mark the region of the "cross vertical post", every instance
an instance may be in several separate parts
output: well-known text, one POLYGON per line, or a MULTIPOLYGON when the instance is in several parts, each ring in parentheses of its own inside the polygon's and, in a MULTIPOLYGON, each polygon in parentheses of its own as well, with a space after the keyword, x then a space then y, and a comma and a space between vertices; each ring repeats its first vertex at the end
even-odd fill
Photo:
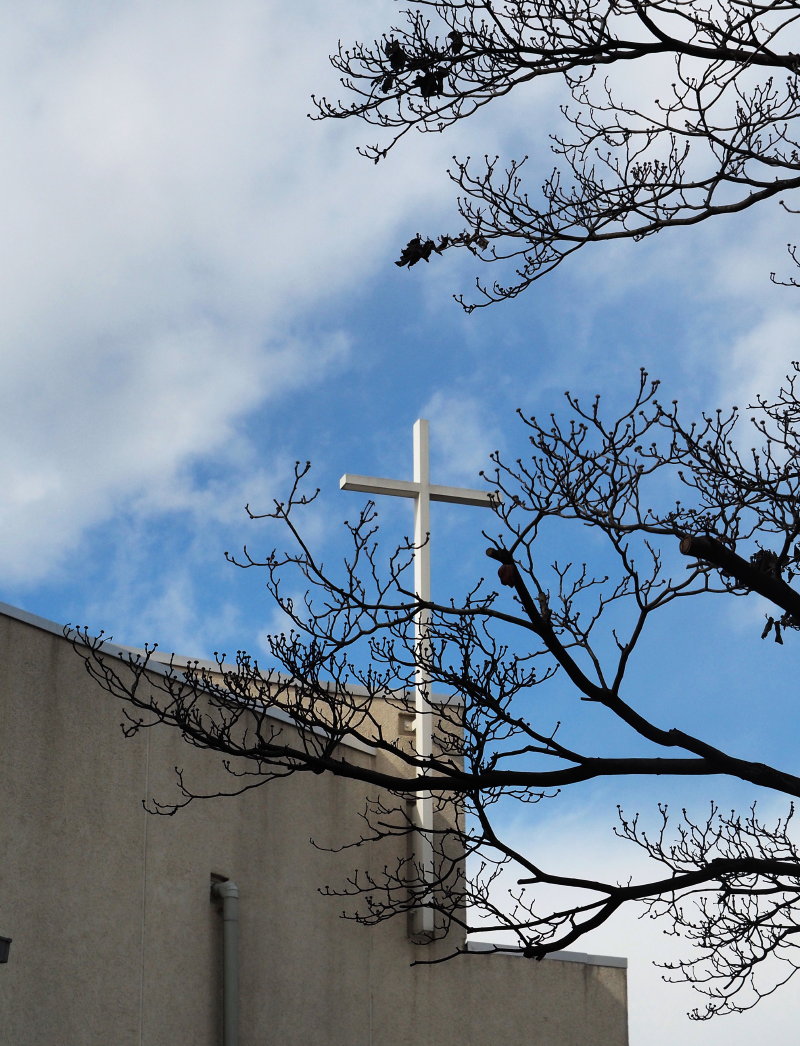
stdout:
MULTIPOLYGON (((413 427, 413 482, 349 474, 343 475, 340 480, 340 489, 404 497, 414 499, 414 589, 417 602, 427 605, 431 600, 430 537, 430 502, 434 500, 491 508, 497 496, 485 491, 430 484, 429 425, 427 420, 418 418, 413 427)), ((433 706, 430 701, 430 675, 425 666, 430 616, 428 607, 423 605, 416 611, 414 622, 415 669, 415 739, 417 756, 423 762, 432 758, 433 740, 433 706)), ((430 886, 435 880, 433 840, 433 794, 427 791, 416 794, 416 814, 418 840, 416 858, 423 884, 430 886)), ((434 912, 432 906, 423 903, 414 913, 414 934, 430 938, 434 932, 434 912)), ((419 770, 420 776, 424 777, 424 770, 419 770)))
MULTIPOLYGON (((430 494, 429 427, 427 419, 418 419, 413 426, 413 475, 419 491, 415 500, 414 557, 414 579, 415 595, 420 602, 429 602, 431 597, 430 542, 430 494)), ((417 754, 420 759, 426 760, 432 757, 433 716, 430 701, 430 674, 425 666, 430 614, 428 607, 419 607, 415 617, 415 738, 417 754)), ((431 792, 419 792, 416 798, 416 809, 418 832, 418 857, 423 883, 430 884, 434 878, 433 829, 434 800, 431 792)), ((413 918, 414 933, 429 937, 434 932, 434 911, 426 905, 415 911, 413 918)))

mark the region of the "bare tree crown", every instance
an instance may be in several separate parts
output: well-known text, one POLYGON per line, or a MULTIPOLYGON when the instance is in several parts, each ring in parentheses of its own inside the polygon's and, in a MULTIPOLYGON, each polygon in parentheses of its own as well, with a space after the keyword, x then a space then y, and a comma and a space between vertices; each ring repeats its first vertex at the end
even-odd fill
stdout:
POLYGON ((412 129, 438 133, 541 77, 561 77, 568 95, 549 135, 557 163, 551 172, 529 171, 526 156, 503 163, 496 157, 455 159, 450 175, 458 188, 463 229, 437 236, 417 235, 408 243, 396 264, 411 266, 446 250, 463 247, 485 262, 498 263, 502 275, 491 282, 477 280, 477 294, 460 302, 468 310, 516 296, 583 246, 602 241, 644 238, 666 228, 694 225, 715 216, 742 211, 770 198, 791 204, 800 182, 798 135, 799 8, 795 2, 639 0, 417 0, 404 12, 405 20, 371 43, 341 44, 331 59, 347 92, 345 100, 314 99, 317 116, 328 118, 358 117, 382 129, 382 140, 362 150, 377 162, 412 129), (635 69, 642 87, 632 98, 623 81, 635 69), (647 98, 647 78, 655 85, 647 98))
MULTIPOLYGON (((289 533, 290 551, 238 558, 239 566, 264 570, 270 595, 286 615, 288 630, 268 640, 277 673, 241 652, 232 668, 220 655, 217 673, 178 663, 157 673, 150 652, 121 665, 83 631, 72 635, 92 677, 124 703, 127 733, 164 723, 179 729, 189 743, 220 754, 232 775, 231 794, 307 773, 325 773, 362 781, 372 794, 355 849, 416 832, 408 803, 421 788, 436 795, 437 812, 431 834, 436 860, 433 894, 412 856, 327 891, 348 898, 350 916, 368 925, 397 917, 434 898, 438 931, 461 953, 465 933, 510 933, 532 959, 569 946, 635 901, 666 917, 696 948, 671 974, 693 981, 708 999, 698 1017, 748 1008, 796 971, 800 855, 791 834, 792 814, 767 824, 755 812, 724 814, 713 804, 706 819, 673 818, 662 807, 655 828, 620 810, 617 834, 649 857, 651 872, 635 880, 624 870, 619 881, 551 867, 535 853, 521 852, 502 831, 509 804, 556 803, 559 792, 590 781, 658 777, 703 779, 722 776, 788 797, 790 804, 800 795, 800 775, 750 755, 732 754, 670 722, 668 706, 653 712, 628 679, 639 643, 661 611, 684 601, 760 593, 775 607, 765 632, 780 640, 800 623, 800 597, 791 586, 800 558, 800 482, 796 372, 774 400, 760 400, 750 412, 758 449, 746 451, 739 411, 713 413, 685 425, 675 404, 659 403, 657 385, 643 373, 628 411, 609 420, 597 400, 586 404, 568 395, 564 416, 522 417, 531 453, 510 463, 496 457, 488 478, 503 497, 488 535, 487 557, 475 560, 475 587, 458 601, 429 603, 430 640, 416 652, 412 625, 419 606, 407 576, 414 545, 407 541, 384 559, 371 502, 348 524, 350 551, 338 573, 326 569, 302 536, 302 512, 316 494, 306 490, 308 466, 297 466, 295 487, 266 517, 289 533), (433 752, 423 758, 397 729, 397 714, 411 714, 415 659, 421 655, 434 692, 451 695, 437 706, 433 752), (622 750, 610 755, 567 733, 590 705, 617 727, 622 750), (354 755, 342 742, 370 745, 390 758, 379 769, 354 755), (575 715, 561 727, 553 721, 552 702, 539 694, 571 702, 575 715), (299 603, 286 595, 300 580, 308 595, 299 603), (499 585, 480 577, 491 560, 499 585)), ((184 804, 196 798, 191 782, 180 779, 184 804)))

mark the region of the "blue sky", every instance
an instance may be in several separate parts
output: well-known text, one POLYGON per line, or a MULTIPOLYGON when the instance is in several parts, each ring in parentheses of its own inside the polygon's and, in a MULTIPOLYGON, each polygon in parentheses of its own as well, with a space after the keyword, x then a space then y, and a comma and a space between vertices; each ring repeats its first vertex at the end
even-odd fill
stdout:
MULTIPOLYGON (((769 283, 770 269, 785 269, 791 219, 776 206, 676 235, 584 252, 515 302, 465 316, 450 295, 468 289, 478 272, 470 258, 446 257, 408 271, 393 266, 400 248, 413 234, 459 227, 445 167, 452 153, 529 152, 535 185, 548 170, 546 135, 559 103, 555 88, 508 99, 496 112, 441 137, 415 136, 377 167, 356 156, 355 146, 375 133, 359 125, 308 122, 311 91, 337 93, 326 59, 337 41, 378 32, 395 11, 391 2, 309 0, 290 9, 274 0, 135 0, 125 5, 41 2, 0 9, 0 115, 4 145, 0 177, 4 293, 0 307, 0 426, 2 430, 0 599, 51 619, 103 628, 128 645, 157 639, 162 647, 197 656, 244 647, 261 655, 265 630, 279 626, 257 575, 225 564, 224 550, 269 549, 276 537, 244 516, 244 503, 263 510, 285 491, 294 460, 310 459, 322 494, 309 522, 321 551, 336 556, 339 523, 357 508, 359 496, 337 490, 343 471, 410 477, 412 423, 419 416, 430 418, 434 482, 474 485, 490 450, 524 454, 525 432, 513 413, 559 410, 565 388, 624 404, 643 365, 691 412, 773 391, 796 355, 800 298, 769 283)), ((792 649, 758 641, 762 608, 741 601, 699 609, 653 640, 637 664, 635 683, 665 710, 662 722, 720 735, 740 751, 792 763, 796 720, 788 682, 792 649), (768 715, 762 694, 765 675, 777 682, 768 715)), ((630 954, 632 1044, 751 1042, 755 1029, 787 1042, 788 993, 766 1002, 750 1017, 692 1027, 682 1013, 692 1002, 680 989, 662 988, 646 961, 668 952, 659 928, 625 923, 586 942, 586 950, 630 954)), ((620 795, 645 807, 665 790, 639 784, 621 793, 605 785, 579 794, 567 811, 509 825, 523 840, 559 854, 579 830, 602 861, 612 860, 611 820, 620 795)), ((441 597, 466 586, 486 568, 481 513, 437 506, 433 522, 435 584, 441 597)), ((744 795, 695 785, 672 790, 678 803, 744 795)), ((408 505, 381 506, 388 527, 403 531, 408 505)))

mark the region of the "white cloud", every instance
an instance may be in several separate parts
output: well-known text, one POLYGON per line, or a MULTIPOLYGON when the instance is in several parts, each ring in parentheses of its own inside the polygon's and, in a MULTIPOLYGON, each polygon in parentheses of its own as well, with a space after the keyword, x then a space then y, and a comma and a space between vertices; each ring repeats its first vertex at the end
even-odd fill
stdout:
MULTIPOLYGON (((80 17, 56 4, 7 9, 0 16, 0 107, 6 160, 0 173, 0 232, 7 249, 0 270, 4 293, 0 314, 0 423, 4 539, 0 575, 11 582, 43 577, 84 531, 132 497, 156 507, 157 491, 168 493, 184 465, 223 453, 241 419, 259 405, 307 383, 316 383, 350 365, 348 337, 339 329, 322 330, 312 338, 292 333, 310 309, 362 281, 408 205, 427 190, 395 163, 376 178, 374 169, 355 155, 353 144, 363 129, 309 123, 309 91, 327 80, 325 57, 339 29, 354 21, 361 5, 286 9, 278 3, 140 2, 126 5, 82 4, 80 17)), ((419 177, 426 163, 412 152, 405 155, 419 177)))
POLYGON ((445 479, 436 478, 435 482, 450 484, 458 482, 475 486, 479 485, 479 471, 492 469, 489 454, 500 447, 501 435, 491 410, 472 392, 455 389, 435 392, 422 407, 421 414, 430 420, 432 465, 437 477, 441 474, 445 479))
MULTIPOLYGON (((755 323, 734 340, 730 347, 723 385, 725 399, 740 406, 746 418, 746 408, 755 402, 759 394, 770 400, 784 383, 787 375, 793 372, 792 361, 800 359, 800 302, 794 310, 790 291, 784 307, 760 313, 755 323)), ((756 443, 761 441, 754 431, 747 430, 747 440, 756 443)))
MULTIPOLYGON (((127 503, 157 511, 188 507, 195 499, 219 516, 222 504, 245 503, 241 468, 249 456, 235 428, 238 417, 267 399, 286 393, 309 378, 302 362, 314 358, 314 381, 347 358, 347 345, 339 334, 312 347, 293 340, 274 349, 212 324, 187 325, 178 331, 151 330, 147 337, 117 344, 116 359, 82 358, 79 351, 65 359, 42 358, 39 371, 3 383, 0 395, 5 453, 0 463, 0 479, 5 495, 1 514, 6 541, 0 554, 0 570, 11 580, 47 571, 53 558, 73 544, 85 527, 127 503), (186 465, 208 458, 228 460, 231 475, 221 489, 187 491, 186 465), (238 466, 231 460, 237 451, 238 466)), ((256 497, 258 473, 251 464, 246 485, 256 497)), ((276 467, 270 454, 264 465, 276 467)))

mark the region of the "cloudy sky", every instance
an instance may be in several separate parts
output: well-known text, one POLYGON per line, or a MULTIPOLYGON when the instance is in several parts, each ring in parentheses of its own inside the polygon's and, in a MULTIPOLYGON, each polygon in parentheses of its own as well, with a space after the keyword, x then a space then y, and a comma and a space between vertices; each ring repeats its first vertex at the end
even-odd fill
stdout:
MULTIPOLYGON (((258 577, 225 564, 225 549, 268 550, 274 538, 245 517, 244 504, 263 511, 284 492, 295 460, 311 459, 321 497, 310 524, 323 551, 359 496, 337 490, 343 471, 410 476, 411 426, 420 415, 430 419, 434 481, 474 485, 491 449, 523 454, 525 437, 513 412, 559 410, 565 388, 622 402, 645 365, 690 412, 774 390, 796 352, 800 299, 768 282, 768 272, 786 265, 787 216, 776 207, 680 235, 588 252, 511 304, 465 316, 451 299, 477 276, 470 259, 448 258, 407 271, 393 266, 400 247, 416 232, 458 227, 446 166, 452 153, 527 152, 546 174, 546 131, 559 100, 552 90, 512 99, 490 117, 442 137, 416 136, 377 167, 356 156, 357 143, 375 139, 371 128, 307 120, 311 92, 337 93, 327 56, 337 43, 379 31, 394 9, 387 0, 279 4, 276 0, 132 0, 126 3, 36 1, 0 6, 0 219, 5 247, 0 305, 1 599, 56 621, 86 624, 132 646, 157 639, 162 647, 197 656, 244 647, 261 654, 264 632, 277 624, 258 577)), ((755 1033, 786 1042, 788 998, 769 1000, 751 1017, 690 1026, 682 1013, 692 1002, 678 989, 662 987, 647 962, 668 949, 656 928, 623 924, 586 944, 587 950, 630 954, 632 1046, 665 1042, 749 1044, 755 1033)), ((734 640, 742 656, 718 678, 704 672, 702 714, 689 663, 676 707, 694 712, 702 727, 719 721, 721 701, 752 708, 765 672, 787 679, 789 650, 759 643, 753 615, 737 606, 710 619, 712 658, 734 640)), ((469 509, 442 511, 432 523, 459 554, 441 558, 436 577, 440 592, 485 570, 479 521, 469 509)), ((597 854, 613 853, 608 795, 587 795, 568 820, 512 826, 542 848, 567 842, 577 823, 597 854)), ((746 729, 778 758, 784 736, 765 715, 746 729)), ((660 686, 665 664, 657 656, 641 670, 642 685, 660 686)), ((393 525, 408 507, 385 506, 393 525)))

